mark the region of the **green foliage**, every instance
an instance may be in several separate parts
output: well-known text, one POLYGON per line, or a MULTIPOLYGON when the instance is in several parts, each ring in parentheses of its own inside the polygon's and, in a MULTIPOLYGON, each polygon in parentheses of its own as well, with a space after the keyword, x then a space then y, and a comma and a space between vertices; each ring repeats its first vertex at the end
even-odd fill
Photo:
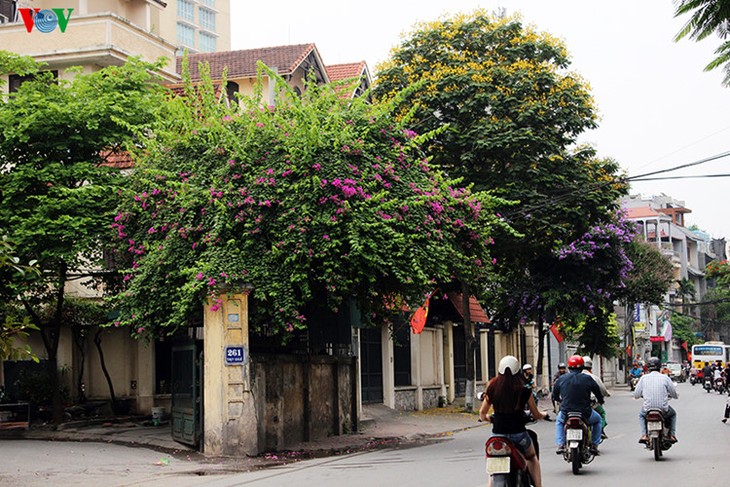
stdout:
POLYGON ((680 343, 687 342, 689 348, 690 347, 698 342, 698 340, 694 332, 696 319, 688 315, 687 315, 673 311, 671 314, 671 322, 673 338, 679 341, 680 343))
POLYGON ((616 356, 619 351, 620 337, 616 317, 608 308, 599 308, 590 314, 586 314, 581 317, 573 314, 571 321, 563 322, 560 328, 563 334, 579 343, 579 353, 591 355, 598 354, 607 357, 616 356))
POLYGON ((666 293, 672 285, 674 276, 672 263, 658 251, 655 246, 636 239, 627 246, 627 255, 633 265, 625 282, 626 286, 617 296, 623 303, 645 303, 659 305, 663 303, 666 293))
MULTIPOLYGON (((606 296, 618 292, 626 262, 622 248, 605 249, 602 255, 584 259, 561 259, 559 252, 598 228, 607 228, 618 223, 617 200, 628 188, 618 179, 619 165, 615 160, 598 158, 593 147, 574 147, 578 134, 597 125, 593 101, 581 78, 567 70, 570 61, 564 45, 553 37, 523 25, 518 17, 496 18, 482 11, 447 17, 417 26, 393 52, 390 60, 380 66, 374 96, 376 100, 393 100, 403 117, 413 117, 415 126, 440 130, 425 146, 434 163, 448 173, 515 204, 501 212, 504 218, 517 233, 494 232, 495 277, 484 290, 475 290, 486 300, 494 322, 508 329, 528 320, 540 321, 558 315, 566 319, 585 320, 586 313, 606 307, 606 296)), ((623 245, 621 238, 615 238, 616 245, 623 245)))
POLYGON ((428 140, 429 134, 418 135, 393 117, 390 104, 372 105, 361 99, 343 99, 336 88, 308 83, 301 98, 276 74, 267 70, 260 72, 276 82, 278 97, 274 106, 267 106, 260 85, 254 97, 242 97, 240 110, 217 102, 212 84, 186 89, 186 96, 172 101, 174 115, 140 156, 114 224, 120 243, 120 252, 131 257, 125 292, 115 301, 123 314, 117 324, 131 325, 136 333, 168 333, 185 324, 206 298, 213 298, 222 290, 239 288, 242 283, 250 284, 252 309, 258 312, 251 325, 266 323, 283 334, 306 326, 308 305, 323 304, 334 310, 352 297, 366 322, 403 302, 420 305, 424 292, 459 275, 479 283, 489 280, 491 229, 500 224, 492 209, 499 201, 487 195, 459 187, 430 165, 419 145, 428 140))
MULTIPOLYGON (((145 136, 155 124, 164 105, 162 88, 155 73, 163 63, 146 63, 134 58, 122 66, 109 66, 89 74, 79 74, 79 69, 66 70, 68 74, 77 73, 73 79, 56 79, 31 60, 0 52, 0 74, 18 72, 34 75, 16 91, 6 96, 0 106, 0 226, 16 244, 15 251, 22 262, 37 261, 40 274, 9 283, 7 292, 14 297, 33 324, 39 329, 48 357, 51 384, 57 384, 57 355, 62 319, 64 290, 69 280, 103 276, 103 251, 107 234, 124 180, 120 170, 106 163, 106 155, 123 152, 131 144, 142 144, 145 136)), ((62 420, 60 389, 56 389, 54 400, 54 422, 62 420)))
POLYGON ((676 0, 675 17, 690 14, 689 18, 675 37, 676 42, 688 36, 697 41, 704 39, 714 33, 723 41, 715 51, 716 57, 704 68, 705 72, 721 67, 725 74, 723 85, 730 86, 730 41, 726 40, 730 31, 729 25, 730 21, 730 4, 725 0, 676 0))
POLYGON ((39 360, 28 345, 17 345, 15 340, 22 341, 26 340, 30 331, 38 328, 30 323, 27 317, 23 317, 17 308, 17 296, 13 295, 12 290, 15 284, 25 279, 27 275, 38 273, 35 267, 22 265, 19 258, 15 254, 14 246, 7 236, 1 236, 0 241, 0 361, 7 360, 19 360, 28 358, 38 362, 39 360))

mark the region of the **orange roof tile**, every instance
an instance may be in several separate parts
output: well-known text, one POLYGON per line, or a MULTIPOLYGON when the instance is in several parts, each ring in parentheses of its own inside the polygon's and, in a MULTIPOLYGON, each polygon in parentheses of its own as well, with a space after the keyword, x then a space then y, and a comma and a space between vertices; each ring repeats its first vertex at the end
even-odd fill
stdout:
MULTIPOLYGON (((471 296, 469 299, 470 320, 475 323, 483 323, 487 324, 492 323, 475 297, 471 296)), ((463 317, 462 293, 454 292, 446 292, 447 296, 456 309, 459 314, 463 317)))
MULTIPOLYGON (((257 64, 259 60, 271 68, 277 68, 280 75, 291 74, 306 58, 309 54, 316 50, 316 46, 312 43, 306 44, 292 45, 222 52, 189 54, 188 58, 191 80, 196 81, 202 79, 198 67, 200 62, 209 62, 212 79, 221 79, 224 68, 228 68, 228 79, 257 76, 257 64)), ((180 73, 182 69, 182 56, 177 56, 177 72, 180 73)))
POLYGON ((326 66, 327 75, 331 81, 345 80, 362 76, 365 69, 365 62, 363 61, 356 63, 352 63, 332 65, 326 66))

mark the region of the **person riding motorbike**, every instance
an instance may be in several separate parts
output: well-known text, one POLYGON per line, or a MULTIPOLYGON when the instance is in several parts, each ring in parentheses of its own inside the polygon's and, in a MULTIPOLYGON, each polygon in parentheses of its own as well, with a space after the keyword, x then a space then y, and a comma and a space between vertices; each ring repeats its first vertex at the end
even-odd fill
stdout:
POLYGON ((568 412, 580 412, 586 422, 591 426, 591 454, 599 455, 598 446, 601 442, 602 430, 602 418, 592 407, 592 401, 591 394, 595 395, 597 402, 602 405, 604 401, 603 395, 597 383, 591 376, 581 373, 584 363, 583 357, 576 355, 570 357, 567 364, 570 372, 558 379, 553 390, 553 400, 560 403, 560 411, 556 418, 556 436, 557 454, 564 454, 566 441, 564 427, 568 412))
POLYGON ((638 379, 643 373, 643 369, 639 364, 638 362, 635 362, 630 370, 630 374, 632 378, 636 378, 638 379))
POLYGON ((522 368, 523 380, 526 388, 530 390, 537 404, 538 397, 537 396, 537 385, 535 379, 532 365, 528 363, 525 363, 522 368))
POLYGON ((668 424, 670 433, 669 440, 673 443, 677 443, 676 432, 676 412, 669 404, 669 398, 678 399, 678 394, 674 384, 670 378, 665 375, 660 373, 661 363, 657 357, 651 357, 648 362, 649 374, 642 376, 634 392, 634 399, 644 399, 640 413, 640 425, 642 435, 638 443, 648 444, 647 428, 646 423, 646 415, 649 409, 661 409, 664 415, 664 419, 668 424))
MULTIPOLYGON (((592 377, 598 385, 605 399, 609 397, 610 395, 602 380, 596 375, 592 373, 592 358, 589 356, 583 356, 584 366, 583 373, 592 377)), ((602 420, 602 440, 607 438, 605 431, 606 425, 607 427, 606 412, 604 406, 596 402, 593 406, 594 410, 598 412, 602 420)))
MULTIPOLYGON (((551 384, 552 389, 559 378, 567 373, 567 368, 565 363, 561 362, 558 366, 558 369, 553 378, 551 384)), ((552 400, 553 409, 554 413, 558 413, 558 407, 556 401, 552 400)))
POLYGON ((534 419, 547 419, 548 415, 539 411, 530 390, 526 388, 520 371, 519 362, 516 357, 509 355, 501 358, 498 369, 499 374, 489 381, 479 413, 480 420, 493 423, 492 434, 505 436, 516 445, 524 455, 535 487, 541 487, 541 470, 539 460, 531 438, 525 427, 526 421, 524 410, 526 404, 534 419), (490 407, 494 407, 494 413, 490 418, 489 411, 490 407))

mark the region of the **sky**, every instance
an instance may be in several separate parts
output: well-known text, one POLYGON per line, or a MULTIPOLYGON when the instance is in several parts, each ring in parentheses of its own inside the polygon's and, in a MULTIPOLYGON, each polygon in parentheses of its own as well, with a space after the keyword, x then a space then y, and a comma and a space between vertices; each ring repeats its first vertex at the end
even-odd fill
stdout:
MULTIPOLYGON (((315 43, 325 65, 365 61, 376 79, 378 64, 387 59, 392 48, 420 22, 433 21, 444 15, 471 12, 479 8, 491 11, 502 7, 509 14, 521 14, 523 22, 563 40, 572 60, 569 70, 581 76, 593 94, 599 118, 599 127, 582 135, 578 142, 593 144, 601 157, 615 158, 629 177, 696 162, 730 151, 730 88, 722 87, 722 70, 702 71, 721 41, 713 35, 700 42, 687 39, 674 43, 674 37, 687 19, 675 18, 672 0, 610 0, 596 1, 574 0, 439 0, 362 1, 340 0, 278 1, 275 8, 266 2, 231 0, 232 50, 306 43, 315 43)), ((715 177, 637 182, 632 184, 631 194, 665 194, 683 202, 693 212, 686 215, 685 226, 695 225, 716 238, 730 238, 730 178, 715 177)), ((693 167, 656 176, 674 176, 730 174, 730 156, 693 167)))

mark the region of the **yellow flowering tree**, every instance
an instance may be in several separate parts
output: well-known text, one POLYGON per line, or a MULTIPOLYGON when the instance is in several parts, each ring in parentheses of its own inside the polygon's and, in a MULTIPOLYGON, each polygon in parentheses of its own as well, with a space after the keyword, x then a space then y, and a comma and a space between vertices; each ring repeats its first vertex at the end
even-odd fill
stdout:
MULTIPOLYGON (((526 320, 544 321, 562 310, 550 309, 554 296, 571 283, 560 282, 558 251, 596 227, 617 222, 616 202, 628 187, 618 179, 619 166, 614 160, 597 158, 594 148, 575 144, 580 133, 598 126, 594 105, 587 83, 568 69, 570 60, 563 42, 522 23, 519 17, 496 17, 478 9, 472 13, 449 16, 417 26, 392 52, 390 59, 378 67, 374 98, 378 101, 401 99, 400 116, 413 117, 418 131, 438 130, 427 148, 437 166, 477 188, 517 203, 501 215, 521 236, 496 233, 493 251, 498 277, 487 290, 474 290, 483 294, 495 321, 508 329, 526 320)), ((581 302, 579 308, 602 304, 581 302)), ((584 265, 587 270, 595 263, 586 261, 584 265)))

